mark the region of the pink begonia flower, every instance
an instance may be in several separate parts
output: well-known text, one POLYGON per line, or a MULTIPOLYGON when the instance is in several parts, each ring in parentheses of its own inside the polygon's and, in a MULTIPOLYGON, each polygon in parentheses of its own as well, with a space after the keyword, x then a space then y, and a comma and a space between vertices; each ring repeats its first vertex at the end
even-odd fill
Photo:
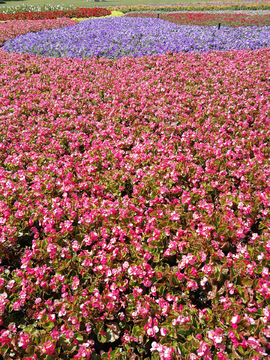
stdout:
POLYGON ((75 316, 68 319, 69 320, 70 320, 73 325, 77 324, 78 322, 78 318, 75 316))
POLYGON ((144 281, 143 279, 143 283, 145 287, 151 287, 152 283, 149 279, 145 279, 144 281))
POLYGON ((66 315, 66 311, 65 307, 62 307, 58 313, 58 316, 61 317, 65 315, 66 315))
POLYGON ((231 320, 231 322, 233 329, 237 329, 239 327, 236 325, 240 319, 239 315, 235 315, 231 320))
POLYGON ((262 333, 268 338, 270 338, 270 326, 269 324, 267 328, 262 330, 262 333))
POLYGON ((260 346, 260 342, 253 337, 249 337, 247 341, 248 341, 249 345, 259 353, 264 356, 267 356, 267 353, 266 353, 264 348, 260 346))
POLYGON ((0 289, 4 286, 5 280, 4 278, 0 278, 0 289))
POLYGON ((255 349, 259 346, 259 342, 253 337, 249 337, 248 340, 249 345, 253 348, 255 349))
POLYGON ((174 301, 175 297, 175 296, 168 294, 166 296, 166 300, 170 302, 173 301, 174 301))
POLYGON ((18 346, 24 348, 22 349, 26 349, 27 348, 30 341, 29 337, 25 334, 20 334, 19 337, 18 346))
POLYGON ((152 286, 150 290, 152 295, 155 296, 157 295, 157 291, 156 286, 152 286))
POLYGON ((269 269, 265 267, 264 267, 261 274, 263 278, 268 278, 269 276, 269 269))
POLYGON ((73 251, 78 251, 80 249, 80 245, 79 245, 78 241, 73 241, 72 246, 73 251))
POLYGON ((17 331, 16 326, 14 323, 10 323, 8 326, 8 330, 14 333, 18 332, 17 331))
POLYGON ((229 283, 228 286, 229 292, 231 295, 234 294, 234 284, 233 283, 229 283))
POLYGON ((92 355, 92 350, 89 348, 87 347, 90 345, 86 344, 79 344, 79 348, 80 347, 77 354, 75 355, 74 356, 75 359, 80 359, 81 357, 83 358, 90 359, 91 353, 92 355))
POLYGON ((180 221, 180 215, 178 213, 174 212, 172 213, 171 214, 171 219, 170 217, 171 220, 180 221))
POLYGON ((166 336, 167 332, 167 329, 163 327, 160 329, 160 332, 162 336, 166 336))
POLYGON ((197 282, 193 280, 189 280, 187 283, 187 285, 186 285, 188 290, 194 290, 198 289, 199 286, 198 286, 197 282))
POLYGON ((203 357, 203 358, 208 360, 212 359, 211 355, 209 351, 209 345, 206 343, 202 341, 200 341, 200 346, 198 350, 197 351, 198 356, 203 357))
POLYGON ((6 286, 9 290, 12 289, 15 283, 15 280, 10 280, 7 284, 6 286))
POLYGON ((216 346, 216 344, 220 344, 221 343, 223 338, 222 334, 223 330, 221 329, 217 329, 214 331, 215 330, 210 330, 208 333, 208 335, 209 339, 213 340, 215 344, 216 346))
MULTIPOLYGON (((151 346, 150 352, 157 351, 158 351, 159 355, 161 360, 171 360, 174 352, 176 351, 171 347, 169 349, 167 346, 161 345, 161 344, 154 341, 151 346)), ((179 354, 181 354, 180 350, 179 349, 179 354)))
POLYGON ((45 353, 49 355, 54 355, 55 351, 55 344, 53 343, 49 340, 50 341, 46 341, 42 346, 42 350, 41 348, 42 353, 45 353))
POLYGON ((68 329, 65 333, 65 336, 69 339, 73 338, 74 336, 74 332, 73 331, 69 329, 69 331, 68 329))
POLYGON ((57 341, 58 340, 60 336, 60 332, 56 330, 55 330, 51 332, 51 337, 52 335, 53 340, 57 341))
POLYGON ((200 282, 200 284, 203 288, 206 283, 207 281, 208 283, 208 278, 207 277, 203 277, 200 282))
POLYGON ((19 311, 21 308, 20 301, 15 301, 17 302, 14 302, 12 306, 14 311, 19 311))
POLYGON ((78 287, 80 283, 79 279, 77 278, 79 277, 74 276, 73 278, 73 282, 71 288, 73 289, 71 290, 76 290, 78 287))

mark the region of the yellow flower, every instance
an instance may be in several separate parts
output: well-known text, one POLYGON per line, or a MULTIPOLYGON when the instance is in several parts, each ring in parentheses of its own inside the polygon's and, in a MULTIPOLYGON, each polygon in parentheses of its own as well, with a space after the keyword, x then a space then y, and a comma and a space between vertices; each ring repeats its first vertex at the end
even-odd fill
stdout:
POLYGON ((92 18, 96 19, 106 17, 119 17, 124 16, 124 13, 119 11, 111 11, 111 15, 101 17, 97 17, 83 18, 72 18, 72 20, 76 20, 76 21, 80 22, 90 19, 94 19, 92 18))

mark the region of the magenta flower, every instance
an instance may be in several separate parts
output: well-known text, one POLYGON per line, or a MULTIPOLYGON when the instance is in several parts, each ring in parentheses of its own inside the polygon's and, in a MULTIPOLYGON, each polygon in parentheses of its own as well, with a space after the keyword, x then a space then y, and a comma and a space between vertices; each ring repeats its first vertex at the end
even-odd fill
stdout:
POLYGON ((50 341, 47 341, 43 344, 41 346, 41 352, 45 354, 52 355, 56 354, 55 353, 55 344, 53 343, 49 340, 50 341))
POLYGON ((238 323, 240 319, 239 315, 235 315, 231 320, 231 322, 233 329, 237 329, 238 328, 237 323, 238 323))

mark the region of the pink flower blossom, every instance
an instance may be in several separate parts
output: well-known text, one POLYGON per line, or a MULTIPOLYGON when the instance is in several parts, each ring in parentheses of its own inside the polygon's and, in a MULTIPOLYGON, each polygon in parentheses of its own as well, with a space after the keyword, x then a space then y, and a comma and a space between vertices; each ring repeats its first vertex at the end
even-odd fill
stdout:
POLYGON ((26 349, 27 348, 30 341, 29 337, 25 334, 23 333, 19 335, 19 337, 18 346, 24 348, 22 349, 26 349))
POLYGON ((238 323, 240 319, 239 315, 235 315, 231 320, 231 322, 233 329, 237 329, 238 328, 237 323, 238 323))
POLYGON ((55 344, 49 340, 50 341, 47 341, 43 344, 41 346, 41 352, 45 354, 52 355, 56 354, 55 353, 55 344))

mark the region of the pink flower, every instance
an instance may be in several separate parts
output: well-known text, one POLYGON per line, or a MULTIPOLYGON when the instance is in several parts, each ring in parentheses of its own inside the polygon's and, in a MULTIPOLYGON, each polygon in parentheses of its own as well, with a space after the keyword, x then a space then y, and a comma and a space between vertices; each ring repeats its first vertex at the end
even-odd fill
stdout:
POLYGON ((253 348, 256 349, 258 346, 259 348, 259 342, 253 337, 249 337, 248 340, 249 345, 253 348))
POLYGON ((73 282, 71 288, 74 290, 76 290, 78 287, 80 283, 79 279, 75 276, 73 278, 73 282))
POLYGON ((20 334, 19 337, 18 346, 24 348, 22 349, 26 349, 27 348, 30 341, 29 337, 25 334, 20 334))
POLYGON ((55 330, 51 332, 51 337, 52 335, 53 340, 57 341, 58 340, 60 336, 60 332, 56 330, 55 330))
POLYGON ((69 319, 73 325, 77 324, 78 322, 78 318, 74 316, 75 317, 72 317, 69 319))
POLYGON ((160 332, 162 336, 166 336, 167 330, 166 328, 162 327, 160 330, 160 332))
POLYGON ((86 344, 79 344, 79 348, 80 346, 78 353, 73 357, 76 359, 84 358, 89 359, 90 359, 91 353, 92 355, 92 351, 88 346, 90 345, 86 344))
POLYGON ((265 267, 264 267, 261 274, 263 278, 268 278, 269 276, 269 269, 265 267))
POLYGON ((223 333, 223 329, 217 329, 214 331, 215 330, 210 330, 208 333, 208 335, 209 339, 213 340, 213 341, 216 346, 221 343, 223 338, 222 333, 223 333))
POLYGON ((80 248, 80 244, 79 246, 78 241, 73 241, 72 246, 73 251, 78 251, 80 248))
POLYGON ((61 317, 65 315, 66 315, 66 311, 65 307, 62 307, 58 313, 58 316, 61 317))
POLYGON ((202 341, 200 341, 200 346, 198 350, 197 351, 198 356, 202 356, 200 357, 207 356, 209 353, 209 345, 206 343, 202 341))
POLYGON ((54 355, 55 351, 55 344, 53 343, 49 340, 50 341, 46 341, 41 347, 42 347, 41 349, 42 353, 50 355, 54 355))
POLYGON ((267 328, 262 330, 262 333, 268 338, 270 338, 270 326, 269 324, 267 328))
POLYGON ((231 322, 233 329, 237 329, 238 327, 236 324, 238 323, 240 319, 239 315, 235 315, 231 320, 231 322))
POLYGON ((198 286, 197 282, 193 280, 189 280, 187 283, 187 289, 190 290, 194 290, 198 289, 199 286, 198 286))
POLYGON ((13 310, 18 311, 21 309, 20 301, 15 301, 17 302, 14 302, 12 306, 13 308, 13 310))
POLYGON ((171 214, 171 220, 180 221, 180 217, 178 213, 174 212, 171 214))
POLYGON ((65 333, 65 336, 70 339, 74 337, 74 332, 73 331, 69 329, 69 331, 68 329, 65 333))

